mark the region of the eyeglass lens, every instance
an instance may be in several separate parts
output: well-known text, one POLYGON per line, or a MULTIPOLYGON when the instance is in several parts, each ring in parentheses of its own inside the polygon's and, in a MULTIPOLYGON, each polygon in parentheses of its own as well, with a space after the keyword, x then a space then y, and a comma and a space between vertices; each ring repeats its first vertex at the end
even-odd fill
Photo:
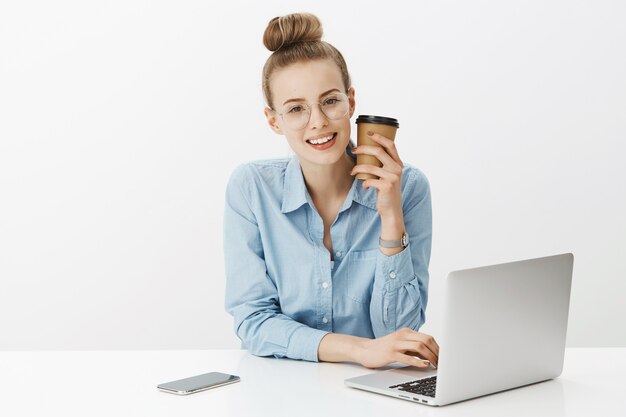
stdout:
MULTIPOLYGON (((315 104, 319 104, 321 110, 328 119, 336 120, 345 117, 349 110, 349 106, 348 97, 342 93, 334 93, 324 97, 320 102, 315 104)), ((311 106, 305 103, 299 102, 290 103, 283 108, 282 116, 285 122, 293 129, 299 129, 305 127, 309 122, 311 114, 311 106)))

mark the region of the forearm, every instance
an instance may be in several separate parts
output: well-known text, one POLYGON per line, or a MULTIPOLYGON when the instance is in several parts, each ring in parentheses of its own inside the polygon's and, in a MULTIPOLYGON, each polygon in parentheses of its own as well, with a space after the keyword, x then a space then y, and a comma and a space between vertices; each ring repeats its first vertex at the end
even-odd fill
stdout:
POLYGON ((369 339, 341 334, 329 333, 319 342, 318 361, 337 362, 352 362, 360 364, 368 368, 377 368, 395 362, 400 362, 410 365, 424 368, 429 366, 430 362, 437 364, 438 346, 430 336, 418 333, 410 329, 403 329, 389 335, 376 339, 369 339), (428 358, 426 362, 419 358, 428 358), (414 354, 407 354, 407 350, 414 354))
POLYGON ((362 353, 370 339, 363 338, 349 335, 333 333, 329 333, 323 337, 319 345, 318 352, 318 360, 328 362, 348 362, 361 363, 361 359, 362 353))

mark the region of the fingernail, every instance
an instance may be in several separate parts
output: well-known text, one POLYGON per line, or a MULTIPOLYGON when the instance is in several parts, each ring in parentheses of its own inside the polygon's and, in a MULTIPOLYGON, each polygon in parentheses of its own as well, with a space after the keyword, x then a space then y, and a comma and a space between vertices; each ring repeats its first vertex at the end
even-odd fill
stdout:
POLYGON ((375 133, 372 131, 368 131, 367 134, 369 136, 371 136, 375 133))
POLYGON ((357 150, 357 147, 354 147, 354 149, 353 147, 351 151, 354 152, 357 150))

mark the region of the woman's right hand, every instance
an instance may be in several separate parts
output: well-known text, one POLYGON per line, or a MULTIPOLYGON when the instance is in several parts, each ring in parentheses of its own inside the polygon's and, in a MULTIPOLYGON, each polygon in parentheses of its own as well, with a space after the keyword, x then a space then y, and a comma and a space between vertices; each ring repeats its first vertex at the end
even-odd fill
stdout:
POLYGON ((395 362, 398 362, 417 367, 425 368, 433 364, 436 368, 438 364, 439 346, 433 337, 429 335, 415 331, 409 328, 404 328, 385 336, 375 339, 368 339, 364 340, 359 349, 358 356, 358 360, 360 364, 368 368, 376 368, 385 366, 395 362))

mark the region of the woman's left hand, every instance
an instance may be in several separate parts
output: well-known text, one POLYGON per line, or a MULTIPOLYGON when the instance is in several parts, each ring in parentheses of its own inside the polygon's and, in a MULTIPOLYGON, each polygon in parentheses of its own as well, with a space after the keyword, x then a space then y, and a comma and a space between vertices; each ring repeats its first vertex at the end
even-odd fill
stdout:
POLYGON ((401 188, 403 164, 398 154, 394 141, 377 133, 372 132, 368 132, 368 136, 374 141, 380 144, 381 146, 362 145, 352 149, 353 154, 365 154, 374 156, 382 163, 382 167, 377 167, 373 165, 355 165, 350 175, 355 175, 359 173, 366 173, 376 175, 380 179, 367 179, 363 181, 363 188, 367 190, 370 186, 377 190, 377 210, 381 217, 402 217, 402 192, 401 188))

